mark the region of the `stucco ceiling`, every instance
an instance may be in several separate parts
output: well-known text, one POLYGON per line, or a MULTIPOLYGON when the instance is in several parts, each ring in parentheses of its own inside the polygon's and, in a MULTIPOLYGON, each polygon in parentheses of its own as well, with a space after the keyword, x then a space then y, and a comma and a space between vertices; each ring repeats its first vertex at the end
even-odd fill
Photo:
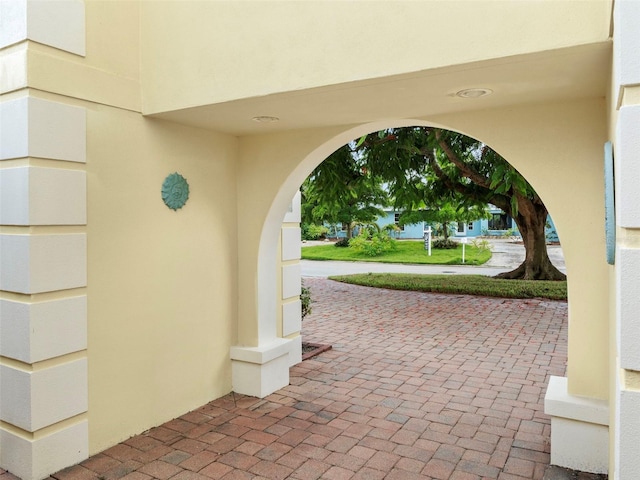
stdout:
POLYGON ((365 123, 387 119, 424 118, 447 113, 497 108, 528 103, 541 103, 571 99, 606 96, 611 72, 611 42, 592 44, 425 71, 353 82, 319 88, 289 92, 210 105, 206 105, 151 115, 154 117, 240 136, 285 130, 365 123), (454 94, 460 90, 475 87, 487 88, 493 91, 491 95, 479 98, 460 98, 454 94), (270 116, 280 118, 277 122, 261 123, 251 119, 259 116, 270 116))

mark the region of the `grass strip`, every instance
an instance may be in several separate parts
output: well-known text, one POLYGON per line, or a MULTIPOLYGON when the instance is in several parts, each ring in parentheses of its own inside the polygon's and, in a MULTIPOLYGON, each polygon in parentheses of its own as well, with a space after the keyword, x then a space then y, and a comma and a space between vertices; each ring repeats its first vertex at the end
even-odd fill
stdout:
MULTIPOLYGON (((432 249, 432 255, 429 256, 422 241, 397 241, 396 249, 376 257, 372 257, 359 253, 348 247, 340 248, 332 244, 302 247, 302 259, 313 260, 338 261, 360 261, 386 263, 421 264, 462 265, 462 245, 455 249, 432 249)), ((487 262, 491 257, 491 251, 487 249, 479 249, 469 245, 465 245, 465 265, 481 265, 487 262)))
POLYGON ((539 298, 567 301, 567 285, 565 281, 506 280, 480 275, 433 275, 382 273, 367 273, 348 275, 332 276, 328 278, 341 282, 365 286, 399 290, 483 296, 524 299, 531 298, 539 298))

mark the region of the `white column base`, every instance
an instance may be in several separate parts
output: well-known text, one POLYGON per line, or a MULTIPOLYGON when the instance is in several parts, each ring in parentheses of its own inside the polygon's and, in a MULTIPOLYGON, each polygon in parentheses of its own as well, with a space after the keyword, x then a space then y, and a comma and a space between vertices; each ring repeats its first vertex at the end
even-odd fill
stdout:
POLYGON ((40 480, 47 477, 52 473, 80 462, 88 458, 88 422, 86 420, 50 434, 38 437, 30 440, 17 435, 7 430, 0 430, 0 440, 2 447, 0 454, 0 462, 2 467, 23 480, 40 480))
POLYGON ((237 393, 262 398, 289 384, 290 353, 295 342, 289 339, 277 338, 267 344, 257 347, 243 347, 237 346, 231 347, 230 355, 232 362, 232 388, 237 393))
POLYGON ((551 464, 580 471, 602 474, 608 473, 609 455, 609 410, 607 401, 572 395, 568 394, 566 377, 551 377, 545 398, 545 413, 551 416, 551 464))
POLYGON ((293 366, 301 362, 302 362, 302 337, 303 336, 299 335, 291 340, 291 347, 289 353, 289 366, 293 366))

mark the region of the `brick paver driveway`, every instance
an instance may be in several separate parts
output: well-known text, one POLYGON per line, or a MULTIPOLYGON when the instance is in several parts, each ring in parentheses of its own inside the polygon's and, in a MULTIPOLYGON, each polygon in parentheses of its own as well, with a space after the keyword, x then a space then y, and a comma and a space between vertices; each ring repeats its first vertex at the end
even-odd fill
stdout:
POLYGON ((513 300, 379 290, 336 283, 325 279, 305 279, 314 296, 313 313, 304 320, 304 341, 333 344, 333 349, 292 368, 290 385, 265 399, 229 395, 124 443, 54 476, 59 479, 124 478, 128 480, 168 479, 183 480, 211 478, 228 480, 249 478, 292 479, 439 479, 462 480, 494 479, 507 480, 540 479, 549 460, 549 418, 543 414, 543 396, 550 375, 565 375, 567 303, 536 300, 513 300))

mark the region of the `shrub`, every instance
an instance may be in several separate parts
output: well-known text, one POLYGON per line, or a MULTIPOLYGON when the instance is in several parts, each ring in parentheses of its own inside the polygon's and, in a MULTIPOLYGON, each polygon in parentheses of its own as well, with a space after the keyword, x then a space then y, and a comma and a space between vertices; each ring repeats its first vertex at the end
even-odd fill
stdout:
POLYGON ((374 257, 393 250, 396 248, 396 241, 383 232, 379 232, 373 235, 363 230, 363 233, 351 239, 349 243, 350 248, 352 248, 357 252, 370 257, 374 257))
POLYGON ((439 249, 454 249, 458 248, 458 242, 456 242, 448 238, 437 238, 432 241, 432 248, 439 249))
POLYGON ((329 231, 327 227, 321 225, 309 224, 302 224, 301 229, 301 236, 302 240, 314 240, 323 239, 329 231))
POLYGON ((392 224, 388 224, 383 227, 383 231, 393 238, 398 238, 401 232, 402 231, 400 227, 394 223, 390 223, 392 224))
POLYGON ((341 238, 333 245, 336 247, 340 247, 344 248, 345 247, 349 247, 349 239, 347 238, 341 238))
POLYGON ((510 228, 502 233, 502 237, 508 238, 512 240, 517 240, 521 238, 520 234, 518 230, 514 228, 510 228))
POLYGON ((311 313, 311 304, 312 302, 310 289, 303 284, 302 283, 300 298, 302 306, 302 313, 301 318, 304 319, 307 315, 311 313))

